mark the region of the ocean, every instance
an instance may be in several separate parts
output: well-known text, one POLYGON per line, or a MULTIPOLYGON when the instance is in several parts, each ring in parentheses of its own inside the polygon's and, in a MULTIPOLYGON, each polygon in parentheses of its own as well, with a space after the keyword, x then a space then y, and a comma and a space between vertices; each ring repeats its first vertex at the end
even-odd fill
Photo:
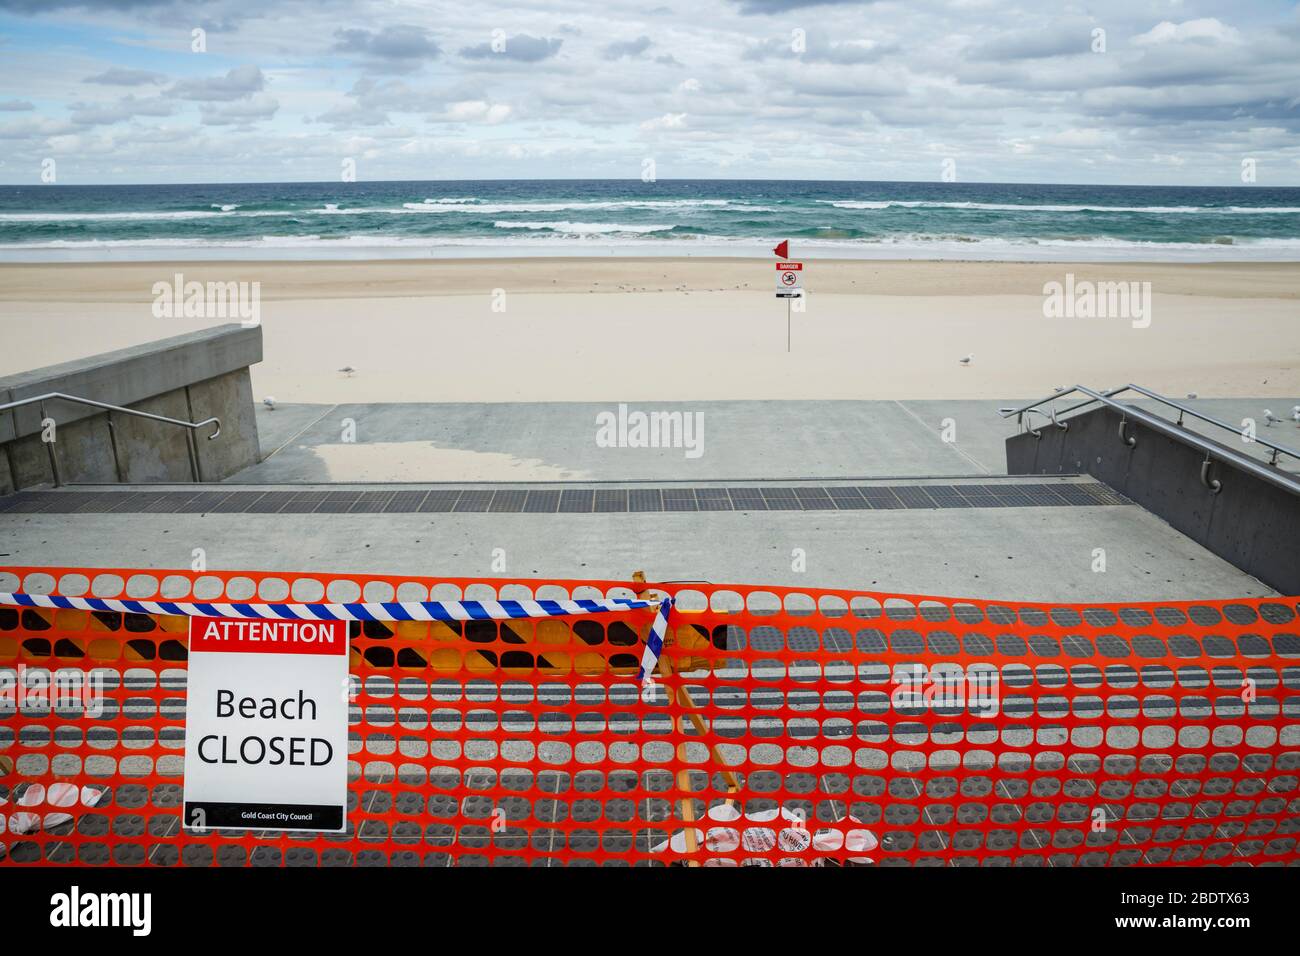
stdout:
POLYGON ((962 183, 679 180, 646 183, 635 180, 453 181, 86 186, 50 185, 0 186, 0 261, 50 261, 279 258, 296 259, 591 255, 766 256, 775 240, 792 239, 792 257, 1101 261, 1121 259, 1175 261, 1300 260, 1300 188, 1047 185, 962 183))

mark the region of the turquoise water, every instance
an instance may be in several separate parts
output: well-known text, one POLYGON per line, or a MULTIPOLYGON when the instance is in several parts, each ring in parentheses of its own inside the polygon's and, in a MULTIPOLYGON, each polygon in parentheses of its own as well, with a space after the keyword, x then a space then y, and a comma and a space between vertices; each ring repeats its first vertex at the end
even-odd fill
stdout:
POLYGON ((298 258, 601 254, 764 255, 776 239, 793 239, 792 254, 875 258, 1300 260, 1300 188, 1095 186, 941 183, 731 181, 571 181, 540 181, 315 183, 136 186, 0 186, 0 259, 298 258))

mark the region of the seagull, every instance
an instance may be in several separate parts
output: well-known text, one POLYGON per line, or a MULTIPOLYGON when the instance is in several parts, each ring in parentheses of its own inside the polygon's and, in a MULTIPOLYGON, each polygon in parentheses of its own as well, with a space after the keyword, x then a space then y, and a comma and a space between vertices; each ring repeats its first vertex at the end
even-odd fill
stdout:
POLYGON ((1296 422, 1300 426, 1300 405, 1293 406, 1292 416, 1292 420, 1296 422))
POLYGON ((276 406, 276 400, 270 396, 262 398, 262 404, 268 408, 268 410, 274 410, 276 406))
POLYGON ((971 353, 966 356, 960 359, 958 363, 967 366, 971 363, 975 354, 971 353))
POLYGON ((1277 417, 1268 409, 1264 409, 1264 417, 1266 421, 1266 427, 1270 427, 1275 423, 1280 423, 1284 420, 1277 417))
POLYGON ((1186 397, 1189 399, 1198 399, 1198 393, 1194 392, 1189 392, 1186 397))
POLYGON ((346 366, 338 370, 338 371, 346 376, 350 377, 357 370, 350 366, 346 366))

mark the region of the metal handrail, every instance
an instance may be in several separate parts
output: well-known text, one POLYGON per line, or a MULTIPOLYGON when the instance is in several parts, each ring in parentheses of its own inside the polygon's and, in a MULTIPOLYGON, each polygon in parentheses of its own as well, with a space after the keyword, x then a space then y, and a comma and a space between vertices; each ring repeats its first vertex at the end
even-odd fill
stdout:
MULTIPOLYGON (((0 412, 31 404, 39 404, 42 420, 46 419, 44 403, 49 400, 62 400, 106 410, 115 468, 119 482, 122 481, 122 470, 118 453, 115 427, 111 416, 115 412, 188 428, 186 435, 192 477, 195 482, 202 482, 201 472, 194 440, 194 431, 208 425, 215 425, 215 431, 206 436, 209 441, 217 438, 221 433, 221 424, 219 418, 213 417, 197 422, 190 422, 60 392, 53 392, 26 398, 0 405, 0 412)), ((54 442, 46 442, 56 488, 62 485, 61 471, 54 448, 54 442)))
MULTIPOLYGON (((1183 415, 1190 415, 1197 419, 1240 435, 1241 429, 1163 396, 1130 382, 1125 388, 1140 393, 1148 398, 1179 410, 1179 419, 1176 424, 1182 426, 1183 415)), ((1300 452, 1254 435, 1251 440, 1255 443, 1263 445, 1273 451, 1270 463, 1277 466, 1278 454, 1284 454, 1300 461, 1300 452)))
MULTIPOLYGON (((1119 432, 1121 440, 1131 448, 1136 440, 1124 432, 1129 417, 1166 436, 1190 445, 1206 455, 1201 471, 1201 480, 1213 494, 1221 490, 1221 481, 1209 479, 1209 466, 1215 458, 1294 494, 1300 494, 1300 480, 1277 468, 1275 464, 1268 465, 1217 443, 1136 406, 1114 400, 1113 396, 1131 388, 1148 395, 1147 390, 1131 385, 1100 393, 1081 385, 1077 385, 1020 408, 1000 408, 999 413, 1004 419, 1016 415, 1019 422, 1023 424, 1023 415, 1045 403, 1072 393, 1087 395, 1088 400, 1074 405, 1063 411, 1069 411, 1096 403, 1101 403, 1120 412, 1122 416, 1119 432)), ((1278 451, 1295 455, 1289 449, 1278 447, 1278 451)), ((1058 427, 1068 428, 1068 422, 1057 422, 1058 427)))
MULTIPOLYGON (((1104 391, 1103 395, 1108 398, 1130 391, 1136 392, 1148 398, 1179 410, 1178 426, 1183 426, 1183 416, 1188 415, 1238 435, 1242 433, 1241 429, 1141 386, 1130 383, 1120 387, 1104 391)), ((1020 416, 1045 403, 1075 392, 1088 392, 1081 386, 1076 386, 1017 409, 998 409, 1001 416, 1006 418, 1013 414, 1020 416)), ((1257 436, 1251 440, 1272 450, 1270 464, 1276 466, 1279 453, 1300 461, 1300 452, 1257 436)), ((1053 415, 1063 415, 1094 403, 1095 399, 1090 399, 1053 412, 1053 415)), ((1023 419, 1018 416, 1018 423, 1023 425, 1023 419)))

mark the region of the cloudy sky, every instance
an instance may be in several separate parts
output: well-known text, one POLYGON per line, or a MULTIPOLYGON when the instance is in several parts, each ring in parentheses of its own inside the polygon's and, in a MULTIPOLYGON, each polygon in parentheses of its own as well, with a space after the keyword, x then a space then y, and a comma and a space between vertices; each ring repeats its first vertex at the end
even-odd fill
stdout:
POLYGON ((521 3, 360 0, 0 0, 0 183, 39 183, 42 160, 56 159, 59 183, 338 180, 343 159, 354 159, 359 179, 636 178, 651 157, 659 177, 937 180, 949 158, 962 181, 1239 184, 1242 159, 1255 159, 1259 185, 1300 185, 1300 5, 1269 0, 1103 0, 1083 4, 1032 0, 539 0, 521 3))

